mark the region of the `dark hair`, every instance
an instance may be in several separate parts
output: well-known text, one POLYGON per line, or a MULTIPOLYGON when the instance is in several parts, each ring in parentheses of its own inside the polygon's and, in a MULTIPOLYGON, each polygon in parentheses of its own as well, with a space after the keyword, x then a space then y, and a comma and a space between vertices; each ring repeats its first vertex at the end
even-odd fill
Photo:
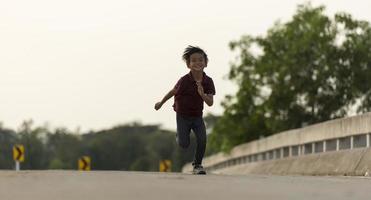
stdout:
POLYGON ((206 53, 200 48, 196 46, 191 46, 189 45, 184 51, 182 58, 187 64, 187 66, 190 62, 190 56, 195 53, 199 53, 203 55, 206 63, 208 63, 208 58, 206 53))

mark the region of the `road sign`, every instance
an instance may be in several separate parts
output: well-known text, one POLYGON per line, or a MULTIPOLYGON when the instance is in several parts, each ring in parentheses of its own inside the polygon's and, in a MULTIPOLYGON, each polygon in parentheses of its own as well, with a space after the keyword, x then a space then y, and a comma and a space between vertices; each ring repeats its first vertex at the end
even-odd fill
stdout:
POLYGON ((171 164, 172 166, 171 160, 164 160, 160 161, 160 163, 159 168, 160 172, 171 172, 171 164))
POLYGON ((13 148, 13 157, 14 161, 19 162, 24 162, 24 157, 25 159, 24 152, 25 154, 25 149, 23 145, 14 145, 13 148))
POLYGON ((89 156, 85 156, 81 157, 78 161, 78 169, 82 171, 90 171, 91 169, 91 160, 89 156))

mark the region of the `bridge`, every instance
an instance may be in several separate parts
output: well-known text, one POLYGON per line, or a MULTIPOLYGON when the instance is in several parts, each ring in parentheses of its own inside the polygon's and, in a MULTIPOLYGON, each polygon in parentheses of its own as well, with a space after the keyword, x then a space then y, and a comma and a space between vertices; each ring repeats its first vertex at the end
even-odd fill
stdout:
POLYGON ((336 199, 342 200, 355 199, 371 199, 370 187, 371 189, 371 151, 370 144, 371 122, 371 113, 347 118, 334 120, 298 129, 282 132, 269 137, 235 147, 230 153, 221 153, 205 158, 204 165, 208 171, 209 175, 190 175, 191 168, 190 163, 183 168, 183 173, 128 172, 120 171, 76 171, 60 170, 30 171, 0 171, 0 193, 1 199, 8 200, 50 200, 48 199, 59 200, 65 199, 72 200, 84 199, 89 200, 114 200, 119 199, 140 200, 144 199, 159 200, 167 199, 172 200, 207 199, 220 200, 231 199, 278 200, 317 199, 321 200, 336 199))
POLYGON ((180 173, 154 173, 109 171, 91 171, 87 172, 77 171, 51 171, 0 171, 0 194, 2 200, 107 200, 196 200, 224 200, 228 199, 239 200, 251 199, 256 200, 326 200, 332 199, 343 200, 355 199, 360 200, 369 200, 371 196, 369 190, 371 186, 371 179, 361 177, 325 177, 254 175, 195 175, 180 173))

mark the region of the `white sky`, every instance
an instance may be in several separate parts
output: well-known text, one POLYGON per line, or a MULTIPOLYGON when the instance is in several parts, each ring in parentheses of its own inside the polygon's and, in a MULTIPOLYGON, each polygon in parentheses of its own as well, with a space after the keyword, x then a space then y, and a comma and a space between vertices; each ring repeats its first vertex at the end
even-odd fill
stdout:
MULTIPOLYGON (((297 5, 306 1, 300 0, 231 0, 227 1, 205 0, 159 0, 155 1, 133 0, 66 0, 62 1, 52 0, 0 0, 0 120, 4 127, 15 129, 26 119, 33 119, 36 125, 42 125, 48 122, 51 127, 66 127, 71 130, 80 127, 82 131, 110 128, 115 125, 136 121, 146 124, 162 124, 164 128, 175 130, 175 114, 172 110, 173 99, 169 100, 159 112, 153 109, 155 102, 160 100, 188 70, 181 59, 182 52, 187 45, 197 45, 207 51, 210 61, 206 73, 213 78, 217 91, 214 106, 210 108, 205 105, 205 113, 210 112, 217 114, 222 114, 221 102, 226 94, 233 94, 237 89, 235 85, 225 78, 235 54, 230 51, 228 45, 230 41, 239 39, 243 34, 258 35, 264 34, 277 20, 288 21, 295 12, 297 5)), ((336 12, 343 11, 350 13, 355 18, 371 21, 371 0, 313 0, 314 5, 324 4, 327 8, 327 14, 332 15, 336 12)))

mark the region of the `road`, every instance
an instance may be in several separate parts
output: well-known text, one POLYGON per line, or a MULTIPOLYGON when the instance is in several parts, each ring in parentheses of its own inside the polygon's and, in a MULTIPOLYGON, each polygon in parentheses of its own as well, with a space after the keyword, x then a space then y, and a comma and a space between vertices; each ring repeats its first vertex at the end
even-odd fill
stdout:
POLYGON ((197 176, 189 174, 171 173, 158 173, 107 171, 92 171, 88 172, 70 171, 46 171, 0 171, 0 200, 145 200, 226 200, 292 200, 322 200, 332 200, 371 199, 371 177, 315 177, 293 176, 272 176, 250 175, 238 176, 216 175, 197 176))

